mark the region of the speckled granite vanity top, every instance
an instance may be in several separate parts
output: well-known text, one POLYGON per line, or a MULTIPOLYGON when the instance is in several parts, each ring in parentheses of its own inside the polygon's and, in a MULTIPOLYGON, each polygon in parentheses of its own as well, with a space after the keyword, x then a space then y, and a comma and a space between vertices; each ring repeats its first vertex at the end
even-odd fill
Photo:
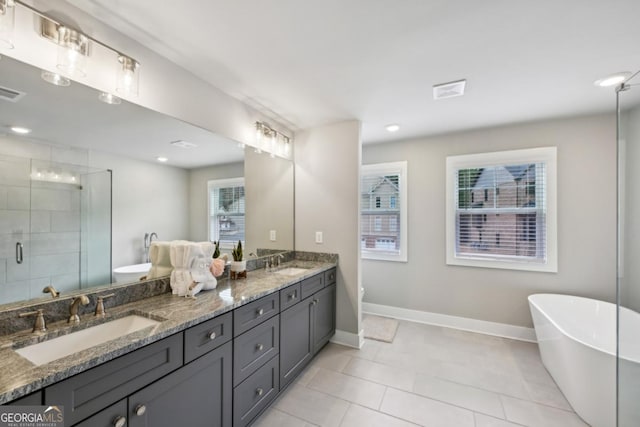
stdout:
POLYGON ((236 308, 261 297, 278 291, 285 287, 334 267, 337 263, 331 262, 305 261, 296 260, 288 264, 308 269, 298 275, 290 276, 259 270, 250 271, 246 279, 234 280, 225 279, 219 280, 216 290, 199 292, 195 299, 180 297, 168 293, 113 307, 107 308, 107 318, 97 318, 90 314, 83 314, 79 326, 70 326, 65 320, 48 324, 47 332, 40 335, 32 333, 28 330, 0 337, 0 404, 8 402, 139 348, 236 308), (18 354, 13 350, 38 342, 124 316, 135 314, 160 321, 158 325, 152 326, 40 366, 36 366, 18 354))

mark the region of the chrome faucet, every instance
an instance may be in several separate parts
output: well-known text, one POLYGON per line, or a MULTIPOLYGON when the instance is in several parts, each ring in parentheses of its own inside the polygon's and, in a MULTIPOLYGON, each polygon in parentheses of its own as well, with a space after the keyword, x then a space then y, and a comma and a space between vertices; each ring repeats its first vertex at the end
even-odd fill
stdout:
POLYGON ((45 293, 50 293, 53 299, 59 296, 60 294, 54 287, 53 285, 49 285, 45 287, 42 292, 45 293))
POLYGON ((81 320, 78 314, 79 305, 86 305, 90 302, 89 298, 85 295, 78 295, 73 301, 71 305, 69 310, 70 314, 68 321, 68 323, 77 323, 81 320))
POLYGON ((153 232, 149 233, 145 233, 144 238, 144 262, 150 262, 149 249, 152 242, 154 238, 154 236, 157 241, 158 237, 157 233, 153 232))

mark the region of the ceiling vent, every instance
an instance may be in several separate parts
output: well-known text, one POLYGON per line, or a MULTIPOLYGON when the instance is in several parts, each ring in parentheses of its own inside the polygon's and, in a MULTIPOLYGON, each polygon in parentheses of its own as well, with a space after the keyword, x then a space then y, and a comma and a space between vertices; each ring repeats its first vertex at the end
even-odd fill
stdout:
POLYGON ((451 82, 435 85, 433 87, 433 96, 434 100, 436 100, 455 97, 464 95, 464 92, 466 84, 466 79, 451 82))
POLYGON ((186 149, 194 148, 197 147, 197 144, 196 144, 182 140, 178 140, 170 143, 170 145, 181 148, 186 149))
POLYGON ((18 102, 21 98, 25 96, 26 94, 25 92, 21 92, 16 90, 0 86, 0 99, 11 102, 18 102))

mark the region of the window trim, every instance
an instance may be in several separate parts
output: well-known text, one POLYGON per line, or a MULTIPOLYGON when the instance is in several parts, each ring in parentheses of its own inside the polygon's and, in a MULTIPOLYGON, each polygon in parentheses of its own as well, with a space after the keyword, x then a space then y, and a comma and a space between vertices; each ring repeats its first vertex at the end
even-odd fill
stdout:
POLYGON ((446 161, 446 263, 450 265, 518 270, 558 273, 557 228, 557 147, 540 147, 536 148, 455 156, 447 156, 446 161), (546 262, 537 262, 500 256, 492 257, 475 257, 468 255, 456 255, 456 199, 455 195, 457 175, 457 170, 467 168, 478 168, 503 165, 526 163, 545 163, 546 213, 546 262))
MULTIPOLYGON (((236 178, 213 179, 207 181, 207 233, 208 239, 211 239, 211 219, 212 215, 211 208, 211 193, 212 189, 230 187, 238 187, 240 186, 245 187, 245 181, 244 177, 238 177, 236 178)), ((233 244, 221 242, 220 249, 233 249, 233 244)), ((246 241, 242 241, 243 245, 245 245, 246 241)), ((245 219, 246 217, 246 211, 245 213, 245 219)), ((219 235, 217 239, 219 239, 219 235)))
MULTIPOLYGON (((408 182, 407 161, 399 161, 395 162, 390 162, 362 165, 361 170, 361 179, 367 175, 378 175, 399 174, 399 195, 400 201, 399 205, 400 213, 399 225, 400 247, 398 254, 393 254, 368 250, 360 245, 361 258, 367 260, 372 260, 402 262, 407 262, 408 258, 407 252, 408 244, 408 182)), ((362 218, 362 206, 360 206, 359 211, 360 218, 362 218)), ((360 240, 362 243, 362 233, 360 229, 360 240)), ((360 195, 360 205, 362 197, 360 195)))

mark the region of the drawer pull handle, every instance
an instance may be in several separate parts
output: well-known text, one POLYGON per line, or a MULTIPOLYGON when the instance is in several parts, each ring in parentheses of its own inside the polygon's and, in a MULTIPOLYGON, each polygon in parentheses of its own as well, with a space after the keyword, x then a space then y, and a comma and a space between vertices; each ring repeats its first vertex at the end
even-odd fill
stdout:
POLYGON ((135 409, 135 413, 137 416, 141 416, 145 414, 146 410, 146 406, 144 405, 138 405, 135 409))
POLYGON ((114 427, 123 427, 125 426, 127 421, 125 417, 121 416, 119 416, 114 419, 113 424, 114 427))
POLYGON ((216 331, 211 331, 213 332, 210 332, 208 336, 210 340, 214 340, 217 336, 215 332, 216 331))
POLYGON ((263 308, 261 308, 256 311, 256 312, 258 316, 262 316, 264 313, 264 312, 263 308))
POLYGON ((256 351, 262 351, 264 349, 264 345, 260 343, 261 344, 257 344, 256 347, 256 351))
POLYGON ((261 388, 257 388, 256 391, 256 395, 258 396, 262 396, 264 392, 265 391, 261 388))
POLYGON ((291 300, 292 300, 296 298, 296 293, 292 293, 288 295, 288 299, 291 300))
POLYGON ((318 301, 317 299, 314 299, 312 302, 313 305, 317 305, 318 301))

